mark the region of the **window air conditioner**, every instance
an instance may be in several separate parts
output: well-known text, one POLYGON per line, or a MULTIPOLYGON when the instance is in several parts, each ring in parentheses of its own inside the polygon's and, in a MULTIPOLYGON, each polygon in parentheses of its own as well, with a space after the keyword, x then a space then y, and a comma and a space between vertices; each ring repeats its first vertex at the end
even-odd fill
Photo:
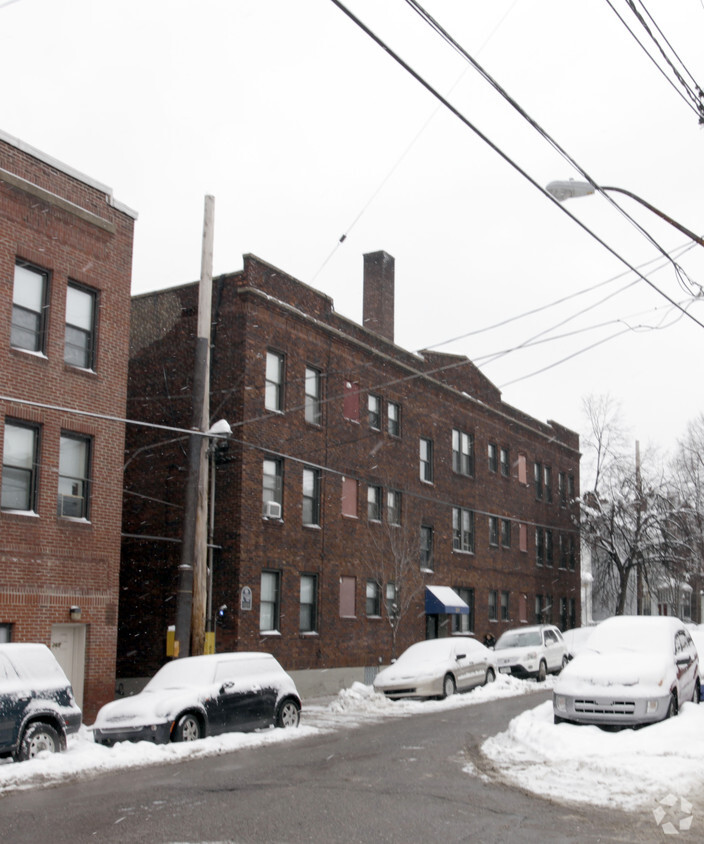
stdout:
POLYGON ((61 517, 74 518, 79 518, 83 517, 84 503, 84 498, 81 496, 76 496, 59 494, 59 514, 61 517))
POLYGON ((276 501, 270 500, 264 503, 264 517, 268 519, 280 519, 282 511, 281 504, 276 501))

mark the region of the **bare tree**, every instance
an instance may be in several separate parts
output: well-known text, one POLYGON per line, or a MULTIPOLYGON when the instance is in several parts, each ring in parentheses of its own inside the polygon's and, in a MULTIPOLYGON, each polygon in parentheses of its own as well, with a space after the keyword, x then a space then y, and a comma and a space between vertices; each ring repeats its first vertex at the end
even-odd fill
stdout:
POLYGON ((418 528, 414 528, 415 522, 410 518, 410 514, 406 512, 404 524, 396 524, 370 525, 371 546, 373 550, 366 562, 366 568, 369 578, 375 581, 382 591, 386 618, 389 624, 391 643, 391 656, 394 660, 397 655, 397 644, 400 630, 404 627, 408 617, 418 605, 418 598, 422 595, 425 585, 425 580, 420 564, 420 540, 418 528))
POLYGON ((640 459, 637 446, 628 453, 626 434, 620 422, 617 405, 608 397, 600 398, 588 397, 584 404, 590 430, 583 439, 584 446, 592 452, 593 482, 582 495, 582 536, 591 548, 593 556, 593 593, 596 601, 613 608, 614 614, 624 614, 630 596, 637 611, 642 612, 642 594, 654 590, 664 577, 673 575, 681 551, 679 541, 669 522, 672 509, 667 483, 655 455, 651 453, 640 459))

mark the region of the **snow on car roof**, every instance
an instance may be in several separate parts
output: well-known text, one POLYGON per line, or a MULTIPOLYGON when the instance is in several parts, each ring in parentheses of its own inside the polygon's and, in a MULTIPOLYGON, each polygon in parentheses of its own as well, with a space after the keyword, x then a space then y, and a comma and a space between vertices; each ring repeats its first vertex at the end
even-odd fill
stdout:
POLYGON ((603 621, 595 628, 587 643, 587 648, 592 650, 607 651, 622 649, 641 651, 669 648, 673 642, 668 636, 674 636, 675 631, 684 627, 680 620, 671 616, 614 616, 603 621))

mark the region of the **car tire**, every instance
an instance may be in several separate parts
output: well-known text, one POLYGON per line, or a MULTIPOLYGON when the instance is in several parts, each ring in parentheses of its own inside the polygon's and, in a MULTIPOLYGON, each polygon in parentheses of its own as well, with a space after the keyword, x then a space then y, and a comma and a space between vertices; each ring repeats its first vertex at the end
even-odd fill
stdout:
POLYGON ((455 694, 456 690, 456 683, 455 679, 452 674, 449 673, 445 675, 443 681, 443 685, 442 700, 455 694))
POLYGON ((665 717, 667 719, 677 716, 678 712, 678 701, 676 692, 672 692, 669 703, 667 713, 665 717))
POLYGON ((695 681, 692 702, 696 704, 699 704, 701 697, 701 685, 698 677, 695 681))
POLYGON ((172 739, 175 742, 188 742, 197 740, 201 738, 203 732, 199 719, 192 713, 185 713, 179 717, 173 730, 172 739))
POLYGON ((484 685, 486 685, 494 682, 496 678, 495 672, 492 668, 488 668, 485 677, 484 685))
POLYGON ((58 732, 53 726, 43 722, 34 722, 28 726, 23 735, 16 757, 17 761, 26 761, 33 758, 43 751, 55 753, 62 749, 62 742, 58 732))
POLYGON ((568 656, 567 655, 563 655, 561 666, 560 670, 564 669, 569 662, 570 661, 568 656))
POLYGON ((300 708, 298 704, 295 700, 289 698, 284 700, 279 706, 276 715, 275 723, 277 728, 294 728, 299 726, 300 720, 300 708))
POLYGON ((547 675, 547 665, 545 661, 541 660, 538 671, 537 678, 537 682, 545 682, 547 675))

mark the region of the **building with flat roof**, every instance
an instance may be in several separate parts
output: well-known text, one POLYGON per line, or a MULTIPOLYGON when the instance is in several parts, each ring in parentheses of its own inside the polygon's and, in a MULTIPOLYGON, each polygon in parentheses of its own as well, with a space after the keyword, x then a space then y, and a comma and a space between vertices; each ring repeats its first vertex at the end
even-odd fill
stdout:
MULTIPOLYGON (((272 651, 289 671, 373 670, 414 641, 428 637, 472 633, 481 639, 522 623, 553 622, 565 629, 580 624, 579 511, 579 436, 555 422, 542 423, 503 402, 500 392, 467 357, 432 352, 412 353, 394 344, 394 259, 383 251, 364 255, 364 314, 362 326, 336 313, 331 299, 252 255, 245 255, 243 270, 213 280, 210 388, 211 421, 228 420, 234 435, 211 455, 216 480, 211 490, 211 591, 217 650, 272 651)), ((118 678, 149 676, 167 657, 167 629, 175 623, 187 466, 187 438, 165 432, 128 430, 118 678)), ((199 284, 189 284, 133 298, 128 408, 130 417, 177 428, 190 427, 199 284)))
POLYGON ((136 214, 113 198, 111 190, 18 140, 0 132, 0 364, 0 449, 2 456, 0 523, 0 641, 41 642, 49 645, 70 678, 88 723, 102 704, 114 697, 124 446, 124 422, 126 395, 133 231, 136 214))

